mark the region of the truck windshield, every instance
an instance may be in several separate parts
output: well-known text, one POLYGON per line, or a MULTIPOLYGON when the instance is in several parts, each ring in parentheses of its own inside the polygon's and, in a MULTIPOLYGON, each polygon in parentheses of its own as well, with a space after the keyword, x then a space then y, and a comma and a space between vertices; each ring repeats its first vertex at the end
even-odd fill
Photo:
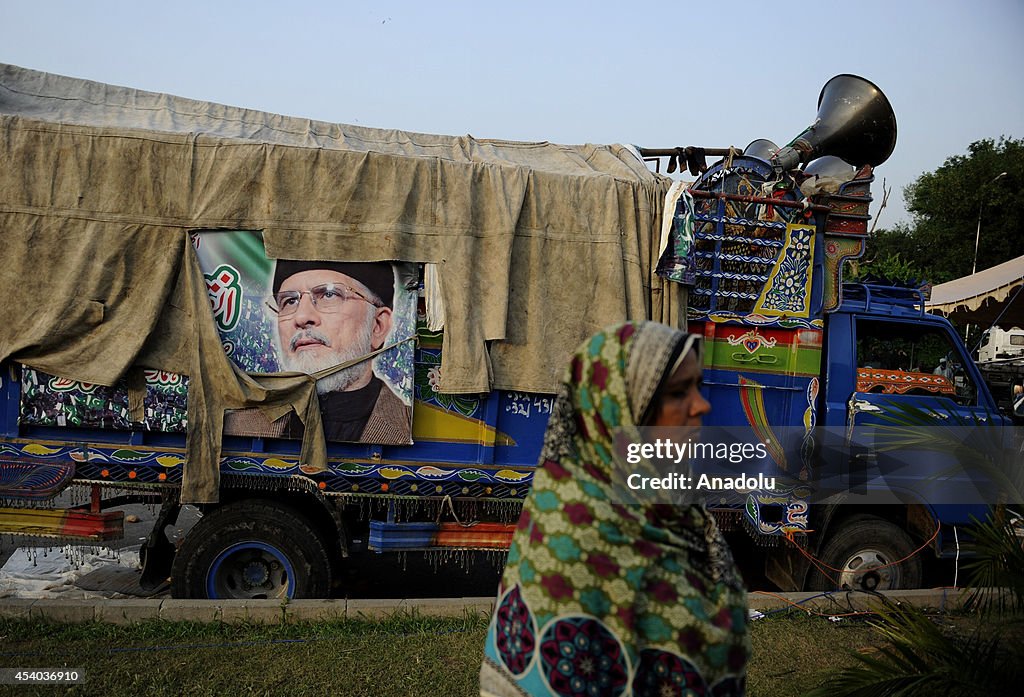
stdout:
POLYGON ((858 391, 945 396, 964 406, 976 404, 977 390, 964 366, 964 357, 943 328, 913 323, 866 319, 859 319, 857 323, 857 347, 858 391))

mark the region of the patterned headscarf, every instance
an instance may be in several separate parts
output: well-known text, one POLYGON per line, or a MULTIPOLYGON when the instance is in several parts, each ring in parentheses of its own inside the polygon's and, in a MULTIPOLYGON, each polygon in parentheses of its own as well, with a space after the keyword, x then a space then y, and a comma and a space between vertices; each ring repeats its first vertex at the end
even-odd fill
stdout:
POLYGON ((640 442, 639 427, 645 423, 660 386, 690 352, 700 352, 697 337, 654 323, 625 323, 597 333, 576 351, 552 411, 539 465, 511 547, 486 643, 481 676, 481 695, 625 695, 707 695, 717 697, 742 694, 749 648, 745 594, 728 550, 714 521, 701 506, 623 505, 611 482, 622 465, 622 445, 627 441, 640 442))

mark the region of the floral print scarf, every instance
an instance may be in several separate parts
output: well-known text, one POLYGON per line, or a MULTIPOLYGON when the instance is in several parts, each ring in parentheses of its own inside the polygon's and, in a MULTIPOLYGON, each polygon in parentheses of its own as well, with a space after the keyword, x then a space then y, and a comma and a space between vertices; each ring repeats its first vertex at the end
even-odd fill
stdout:
POLYGON ((624 441, 639 442, 639 428, 660 384, 689 351, 700 351, 697 338, 655 323, 625 323, 596 334, 576 351, 554 406, 530 496, 526 500, 510 550, 487 637, 481 676, 481 695, 638 696, 671 695, 721 697, 744 694, 746 664, 750 653, 745 594, 726 545, 713 519, 700 505, 624 504, 611 486, 624 441))

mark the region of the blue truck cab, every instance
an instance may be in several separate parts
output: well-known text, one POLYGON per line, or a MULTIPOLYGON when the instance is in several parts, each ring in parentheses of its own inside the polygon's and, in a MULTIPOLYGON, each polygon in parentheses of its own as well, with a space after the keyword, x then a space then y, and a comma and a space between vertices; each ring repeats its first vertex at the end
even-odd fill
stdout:
POLYGON ((872 169, 865 166, 832 191, 804 195, 798 181, 780 181, 768 162, 752 156, 713 166, 677 205, 676 237, 688 237, 689 259, 676 259, 678 268, 690 264, 694 281, 689 307, 690 329, 705 336, 705 386, 713 411, 705 419, 705 430, 766 444, 769 456, 759 472, 776 478, 775 489, 717 492, 706 500, 726 530, 756 543, 737 553, 781 588, 794 590, 844 587, 870 589, 917 587, 921 583, 924 556, 955 557, 972 516, 982 519, 1000 496, 996 479, 1019 476, 1021 464, 1013 459, 1008 426, 958 334, 946 319, 924 313, 925 297, 919 289, 842 282, 844 262, 864 254, 872 169))

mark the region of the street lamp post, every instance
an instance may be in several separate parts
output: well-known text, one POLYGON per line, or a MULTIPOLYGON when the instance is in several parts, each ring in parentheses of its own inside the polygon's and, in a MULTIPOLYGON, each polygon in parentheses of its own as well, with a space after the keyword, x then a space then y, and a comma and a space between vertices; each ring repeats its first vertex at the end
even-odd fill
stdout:
POLYGON ((972 267, 972 276, 976 271, 980 236, 982 213, 985 200, 984 194, 987 188, 1003 177, 1007 176, 1008 173, 1004 171, 997 175, 982 188, 982 193, 981 200, 979 204, 979 211, 977 224, 976 239, 974 254, 974 259, 972 267))

